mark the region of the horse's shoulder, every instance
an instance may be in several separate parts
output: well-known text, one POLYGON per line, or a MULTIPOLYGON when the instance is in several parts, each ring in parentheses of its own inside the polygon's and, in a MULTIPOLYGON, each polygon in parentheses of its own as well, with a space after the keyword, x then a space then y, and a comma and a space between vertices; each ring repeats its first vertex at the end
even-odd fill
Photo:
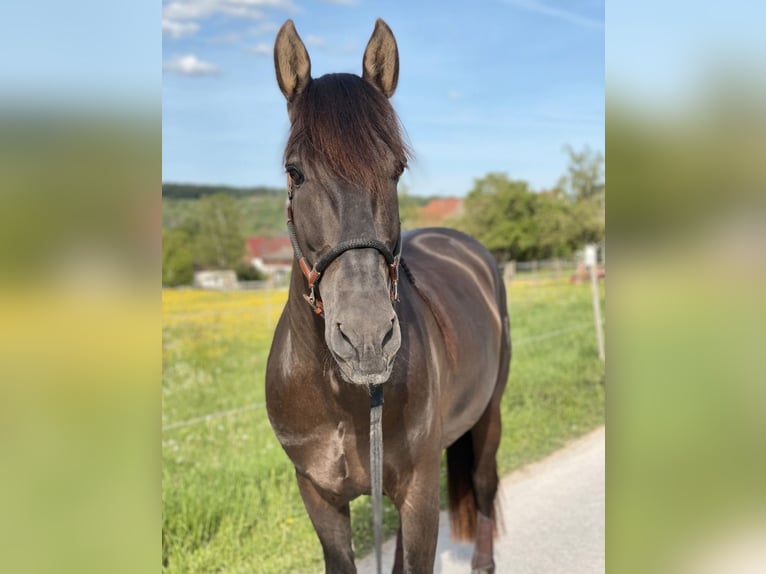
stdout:
POLYGON ((427 252, 436 248, 457 254, 467 250, 482 257, 487 257, 491 259, 491 255, 481 243, 470 235, 456 229, 443 227, 426 227, 406 231, 403 235, 404 245, 417 252, 427 252))
POLYGON ((494 259, 487 249, 471 236, 453 229, 443 228, 422 228, 404 234, 402 252, 403 268, 408 280, 431 312, 443 335, 449 356, 454 361, 457 355, 458 334, 467 332, 467 324, 477 323, 476 319, 482 317, 488 321, 497 322, 500 315, 500 299, 499 295, 502 279, 494 259))
POLYGON ((478 283, 488 287, 494 287, 499 278, 499 272, 493 257, 485 247, 471 236, 454 229, 437 227, 417 229, 404 234, 403 241, 402 257, 412 274, 412 278, 423 287, 434 291, 434 297, 438 298, 443 291, 440 287, 447 282, 458 290, 470 288, 472 283, 478 283))

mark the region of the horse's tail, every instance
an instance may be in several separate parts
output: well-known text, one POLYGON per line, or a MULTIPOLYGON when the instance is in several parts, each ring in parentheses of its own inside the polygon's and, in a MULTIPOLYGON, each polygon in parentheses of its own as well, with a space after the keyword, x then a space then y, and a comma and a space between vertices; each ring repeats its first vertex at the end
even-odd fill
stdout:
POLYGON ((447 474, 450 520, 452 537, 456 540, 473 541, 476 530, 477 508, 473 482, 474 454, 471 434, 469 430, 447 448, 447 474))

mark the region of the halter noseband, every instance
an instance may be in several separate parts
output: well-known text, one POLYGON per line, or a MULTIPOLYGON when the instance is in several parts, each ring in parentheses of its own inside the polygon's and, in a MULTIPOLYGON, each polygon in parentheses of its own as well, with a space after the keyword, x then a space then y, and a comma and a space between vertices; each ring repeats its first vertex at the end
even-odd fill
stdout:
POLYGON ((293 209, 292 205, 293 193, 292 178, 288 177, 288 200, 286 209, 287 227, 296 260, 308 283, 309 293, 303 295, 316 314, 323 316, 323 303, 317 296, 315 290, 325 270, 334 260, 347 251, 354 249, 363 249, 372 248, 377 250, 385 259, 388 266, 390 282, 390 297, 392 302, 399 302, 398 286, 399 274, 399 265, 401 257, 401 234, 397 240, 393 254, 384 243, 376 239, 366 239, 362 238, 347 240, 339 243, 323 256, 312 267, 303 254, 298 243, 293 220, 293 209))

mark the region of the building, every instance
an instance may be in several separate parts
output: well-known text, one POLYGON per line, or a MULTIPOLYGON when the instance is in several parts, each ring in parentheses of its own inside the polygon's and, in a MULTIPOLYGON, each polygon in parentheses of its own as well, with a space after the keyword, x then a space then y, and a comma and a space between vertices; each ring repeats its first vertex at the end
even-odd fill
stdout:
POLYGON ((463 200, 460 198, 434 198, 418 210, 418 215, 417 220, 419 226, 442 226, 451 219, 462 215, 463 211, 463 200))
POLYGON ((200 289, 219 290, 235 290, 239 287, 236 274, 233 270, 203 270, 194 273, 193 286, 200 289))
POLYGON ((294 258, 292 246, 289 236, 285 234, 274 237, 259 236, 246 238, 246 257, 249 263, 276 281, 282 281, 290 272, 294 258))

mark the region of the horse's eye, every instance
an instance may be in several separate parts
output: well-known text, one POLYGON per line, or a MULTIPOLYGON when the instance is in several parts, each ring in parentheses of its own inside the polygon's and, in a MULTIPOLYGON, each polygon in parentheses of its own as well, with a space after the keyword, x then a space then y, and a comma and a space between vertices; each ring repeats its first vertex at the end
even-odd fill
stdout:
POLYGON ((393 181, 398 181, 401 177, 406 167, 407 166, 403 164, 399 166, 398 166, 397 170, 393 178, 395 180, 393 181))
POLYGON ((297 187, 301 185, 304 181, 304 175, 295 165, 289 164, 285 168, 288 175, 288 185, 291 187, 297 187))

